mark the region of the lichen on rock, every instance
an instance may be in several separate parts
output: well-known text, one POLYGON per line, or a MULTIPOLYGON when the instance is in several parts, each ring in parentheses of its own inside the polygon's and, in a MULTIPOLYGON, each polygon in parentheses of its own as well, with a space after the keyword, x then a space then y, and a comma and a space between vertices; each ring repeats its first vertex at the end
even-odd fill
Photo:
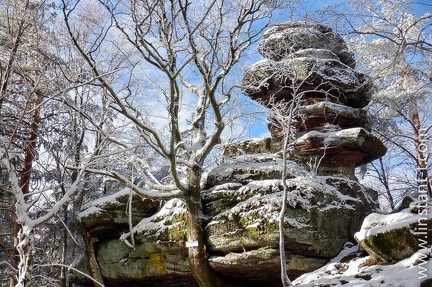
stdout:
POLYGON ((426 209, 425 214, 414 213, 408 208, 396 213, 390 214, 371 213, 365 220, 360 231, 355 234, 356 239, 362 248, 368 252, 371 256, 383 262, 389 263, 399 261, 408 258, 423 246, 425 248, 432 245, 432 229, 428 228, 432 225, 432 209, 426 209))

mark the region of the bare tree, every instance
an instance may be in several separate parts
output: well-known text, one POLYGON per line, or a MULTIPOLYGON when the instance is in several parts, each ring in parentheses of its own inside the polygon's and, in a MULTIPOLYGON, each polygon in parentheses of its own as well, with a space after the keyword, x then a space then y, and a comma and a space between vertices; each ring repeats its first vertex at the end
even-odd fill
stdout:
MULTIPOLYGON (((40 120, 40 112, 42 101, 42 95, 47 91, 44 87, 45 78, 42 72, 46 63, 36 51, 44 46, 39 42, 36 35, 41 35, 45 19, 38 14, 37 9, 43 7, 29 1, 8 1, 2 8, 2 19, 1 40, 4 47, 2 61, 0 66, 1 80, 1 93, 0 97, 2 128, 2 143, 3 149, 22 154, 21 158, 14 158, 20 167, 18 187, 23 196, 28 196, 30 192, 30 176, 36 152, 36 147, 38 135, 38 127, 40 120)), ((19 266, 18 256, 19 238, 19 232, 22 226, 17 214, 14 220, 14 229, 13 233, 14 243, 15 264, 19 266)), ((10 285, 15 284, 12 276, 10 285)), ((10 171, 6 165, 6 170, 10 171)))
POLYGON ((142 196, 158 199, 182 198, 187 206, 187 241, 194 243, 188 250, 192 274, 200 286, 226 286, 209 266, 204 239, 201 193, 206 160, 212 151, 221 141, 221 135, 225 126, 225 112, 236 91, 233 79, 236 67, 245 51, 256 41, 269 22, 273 7, 265 1, 254 0, 232 1, 192 1, 186 0, 156 1, 110 1, 100 0, 93 6, 85 1, 63 2, 63 15, 71 37, 76 48, 92 70, 93 75, 109 97, 110 106, 120 117, 116 125, 121 125, 139 134, 141 140, 132 142, 122 135, 105 134, 105 139, 118 146, 104 155, 134 166, 133 170, 106 165, 107 169, 87 168, 87 172, 97 173, 118 180, 142 196), (136 153, 143 145, 150 146, 169 167, 169 180, 162 182, 153 175, 145 157, 136 153), (83 35, 82 26, 90 27, 92 32, 88 37, 83 35), (85 9, 100 12, 85 15, 85 9), (139 184, 133 179, 139 179, 139 184))
MULTIPOLYGON (((61 266, 66 264, 67 238, 70 234, 66 226, 63 239, 64 247, 61 254, 52 253, 49 259, 37 249, 42 247, 33 235, 48 237, 50 227, 56 225, 51 220, 63 211, 65 215, 63 222, 67 222, 67 207, 73 196, 81 188, 80 183, 83 178, 83 172, 69 172, 66 166, 78 166, 84 161, 80 156, 83 149, 84 124, 75 120, 65 104, 57 99, 73 87, 77 87, 75 91, 82 92, 79 88, 85 80, 79 71, 75 70, 73 76, 80 78, 80 82, 71 78, 65 67, 60 67, 65 57, 65 49, 56 46, 59 34, 52 32, 49 28, 54 18, 53 7, 44 1, 6 1, 2 6, 0 21, 0 42, 3 47, 0 58, 1 88, 1 103, 0 118, 1 122, 0 155, 3 181, 7 195, 7 206, 14 206, 14 229, 10 234, 14 243, 10 251, 5 248, 2 252, 8 254, 10 260, 1 260, 2 268, 9 265, 10 275, 9 286, 27 286, 38 283, 37 279, 29 280, 29 259, 32 253, 34 256, 32 272, 48 261, 61 261, 61 266), (55 56, 54 49, 59 52, 55 56), (36 254, 42 255, 40 259, 36 254)), ((76 92, 76 98, 81 97, 76 92)), ((83 112, 86 107, 80 107, 83 112)))

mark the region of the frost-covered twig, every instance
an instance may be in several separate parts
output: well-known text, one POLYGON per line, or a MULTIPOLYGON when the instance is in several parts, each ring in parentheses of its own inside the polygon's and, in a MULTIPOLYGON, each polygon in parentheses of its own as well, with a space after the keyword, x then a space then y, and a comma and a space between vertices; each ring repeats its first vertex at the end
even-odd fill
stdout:
POLYGON ((128 218, 129 230, 131 241, 132 248, 135 249, 135 244, 134 233, 132 232, 133 228, 132 215, 132 205, 133 195, 133 191, 130 189, 128 201, 127 210, 128 218))

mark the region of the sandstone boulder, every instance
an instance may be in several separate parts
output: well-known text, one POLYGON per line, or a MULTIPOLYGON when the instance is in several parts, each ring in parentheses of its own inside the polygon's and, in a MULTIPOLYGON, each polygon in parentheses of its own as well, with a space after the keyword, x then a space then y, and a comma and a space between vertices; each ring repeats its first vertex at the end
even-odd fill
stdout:
POLYGON ((332 132, 324 132, 312 131, 305 134, 299 138, 294 142, 295 149, 294 153, 298 156, 313 155, 320 155, 320 165, 325 167, 340 166, 353 167, 370 162, 382 156, 386 153, 386 148, 379 139, 369 132, 362 128, 351 128, 332 132))
MULTIPOLYGON (((332 132, 344 129, 359 127, 363 128, 370 132, 371 128, 366 110, 353 108, 343 105, 333 103, 326 101, 322 101, 313 104, 301 106, 298 111, 297 116, 292 121, 292 125, 296 132, 296 137, 299 137, 312 130, 323 132, 332 132)), ((278 118, 274 117, 269 117, 268 127, 273 139, 274 138, 283 138, 284 135, 278 118)))
POLYGON ((357 72, 348 66, 337 60, 327 59, 321 59, 309 57, 302 57, 300 58, 288 58, 278 62, 266 59, 258 62, 247 69, 243 74, 243 84, 245 88, 244 92, 250 97, 266 106, 271 107, 276 103, 280 101, 289 102, 292 98, 294 93, 301 94, 304 101, 317 98, 326 100, 338 103, 342 103, 355 108, 361 108, 365 106, 370 102, 372 86, 370 78, 361 73, 357 72))
MULTIPOLYGON (((379 140, 371 134, 365 111, 360 109, 369 103, 373 85, 368 77, 354 70, 354 59, 342 38, 327 27, 313 22, 298 21, 277 26, 267 32, 259 46, 260 51, 266 58, 246 70, 243 76, 244 90, 247 95, 269 107, 283 109, 296 92, 300 95, 300 106, 292 121, 299 137, 293 142, 288 151, 289 160, 284 162, 281 155, 283 133, 277 130, 278 121, 269 124, 273 137, 266 139, 252 139, 224 147, 224 163, 210 171, 202 185, 205 189, 201 194, 206 249, 210 264, 225 281, 240 286, 280 286, 279 239, 278 219, 282 204, 282 169, 286 164, 287 170, 288 199, 283 231, 289 275, 293 278, 323 266, 343 248, 345 242, 353 240, 365 217, 377 208, 377 193, 359 184, 354 175, 355 166, 366 163, 384 154, 386 149, 379 140)), ((197 286, 190 273, 187 254, 185 205, 181 198, 169 200, 161 206, 156 202, 136 199, 132 202, 134 227, 130 230, 128 217, 124 212, 128 207, 129 191, 86 205, 80 217, 83 224, 98 240, 95 244, 97 250, 96 257, 104 279, 108 287, 127 286, 197 286)), ((92 286, 91 282, 75 278, 84 286, 92 286)), ((282 116, 285 110, 278 110, 282 116)))
POLYGON ((421 248, 427 249, 432 243, 432 230, 429 228, 432 224, 432 208, 429 207, 424 213, 420 212, 413 213, 410 209, 405 209, 399 212, 387 215, 375 213, 369 215, 365 220, 359 232, 354 235, 362 248, 368 252, 371 256, 383 262, 389 263, 399 261, 408 258, 421 248))
MULTIPOLYGON (((256 155, 242 156, 225 163, 214 170, 208 177, 211 183, 202 195, 205 223, 206 243, 211 265, 219 275, 229 282, 242 286, 259 286, 272 283, 277 287, 279 283, 279 261, 278 246, 279 242, 278 219, 281 206, 281 157, 275 153, 256 155), (239 269, 243 265, 248 267, 239 269)), ((354 181, 348 179, 313 175, 295 163, 288 160, 287 165, 289 172, 289 200, 285 226, 286 252, 290 276, 295 277, 323 266, 327 261, 338 253, 346 241, 352 240, 354 234, 359 228, 364 217, 376 208, 376 194, 354 181)), ((181 199, 173 199, 165 203, 161 209, 137 223, 130 234, 127 229, 119 238, 98 235, 96 258, 107 286, 138 286, 142 284, 149 286, 196 286, 190 273, 186 245, 186 228, 185 205, 181 199)), ((82 286, 90 286, 91 282, 75 278, 82 286)), ((128 203, 124 203, 119 209, 124 210, 128 203)), ((87 216, 92 212, 86 210, 87 216)), ((85 220, 84 225, 90 222, 85 220)))
MULTIPOLYGON (((266 150, 265 153, 257 154, 252 151, 248 150, 247 155, 238 155, 235 160, 231 160, 217 167, 210 172, 207 177, 207 187, 211 188, 212 187, 222 185, 226 183, 230 183, 243 184, 252 181, 272 179, 280 178, 282 173, 282 163, 283 163, 281 155, 277 154, 273 154, 266 150)), ((288 178, 292 178, 301 175, 305 174, 304 169, 294 162, 287 162, 289 173, 288 178)))
POLYGON ((364 128, 369 132, 371 128, 368 119, 367 112, 363 109, 352 108, 347 106, 328 102, 319 102, 317 103, 300 107, 299 114, 300 116, 294 120, 294 126, 297 131, 311 131, 309 130, 325 131, 330 129, 345 129, 359 127, 364 128))
MULTIPOLYGON (((113 287, 122 286, 151 286, 155 287, 170 286, 197 286, 190 273, 187 250, 185 246, 186 236, 185 204, 179 199, 174 199, 165 203, 161 209, 150 216, 145 217, 135 225, 131 233, 126 231, 122 234, 115 234, 115 238, 106 238, 109 236, 101 236, 97 246, 96 256, 102 275, 107 286, 113 287)), ((89 281, 77 275, 73 280, 84 286, 93 286, 89 281)), ((106 233, 111 233, 107 229, 106 233)))
POLYGON ((129 189, 126 188, 115 194, 99 198, 84 205, 81 212, 79 213, 78 218, 90 233, 92 236, 100 238, 105 237, 117 237, 128 229, 129 223, 129 219, 127 215, 128 211, 128 202, 131 195, 132 201, 132 224, 137 224, 142 218, 150 216, 156 213, 160 205, 160 201, 149 199, 144 199, 133 192, 129 189))
POLYGON ((286 57, 290 54, 297 51, 309 48, 326 49, 332 51, 344 63, 354 68, 355 64, 355 60, 353 54, 349 50, 343 38, 328 27, 315 22, 301 21, 294 22, 289 22, 276 26, 265 33, 258 47, 260 54, 267 58, 278 61, 286 57))
MULTIPOLYGON (((208 249, 210 254, 216 254, 211 257, 212 266, 224 276, 250 278, 257 284, 272 283, 279 285, 267 277, 278 276, 278 218, 281 206, 281 181, 277 179, 254 180, 250 179, 242 183, 234 182, 218 185, 204 192, 203 197, 204 211, 209 218, 206 229, 208 249), (251 271, 233 272, 233 267, 248 264, 251 271), (260 268, 267 271, 259 273, 260 268)), ((352 240, 353 235, 360 226, 363 218, 376 208, 376 193, 361 186, 358 182, 347 179, 321 176, 313 177, 306 171, 299 172, 300 166, 289 165, 291 177, 288 181, 290 198, 285 220, 285 229, 286 251, 290 275, 295 277, 321 266, 338 253, 346 241, 352 240)), ((220 170, 228 169, 231 164, 221 165, 220 170)), ((275 165, 268 161, 267 165, 275 165)), ((241 160, 246 160, 244 155, 241 160)))

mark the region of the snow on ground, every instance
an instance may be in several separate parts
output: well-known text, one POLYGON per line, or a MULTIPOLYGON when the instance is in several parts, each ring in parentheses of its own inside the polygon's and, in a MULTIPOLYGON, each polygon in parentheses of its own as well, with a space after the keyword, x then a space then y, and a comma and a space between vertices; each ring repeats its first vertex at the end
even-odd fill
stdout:
MULTIPOLYGON (((432 278, 432 260, 430 260, 432 254, 430 249, 422 249, 415 253, 410 257, 395 264, 387 265, 372 265, 372 260, 370 256, 361 256, 362 252, 358 252, 358 246, 355 246, 351 243, 347 243, 344 249, 338 256, 325 266, 313 272, 305 274, 293 281, 294 286, 309 287, 325 286, 362 287, 419 287, 421 283, 427 279, 432 278)), ((432 285, 423 285, 428 287, 432 285)))

